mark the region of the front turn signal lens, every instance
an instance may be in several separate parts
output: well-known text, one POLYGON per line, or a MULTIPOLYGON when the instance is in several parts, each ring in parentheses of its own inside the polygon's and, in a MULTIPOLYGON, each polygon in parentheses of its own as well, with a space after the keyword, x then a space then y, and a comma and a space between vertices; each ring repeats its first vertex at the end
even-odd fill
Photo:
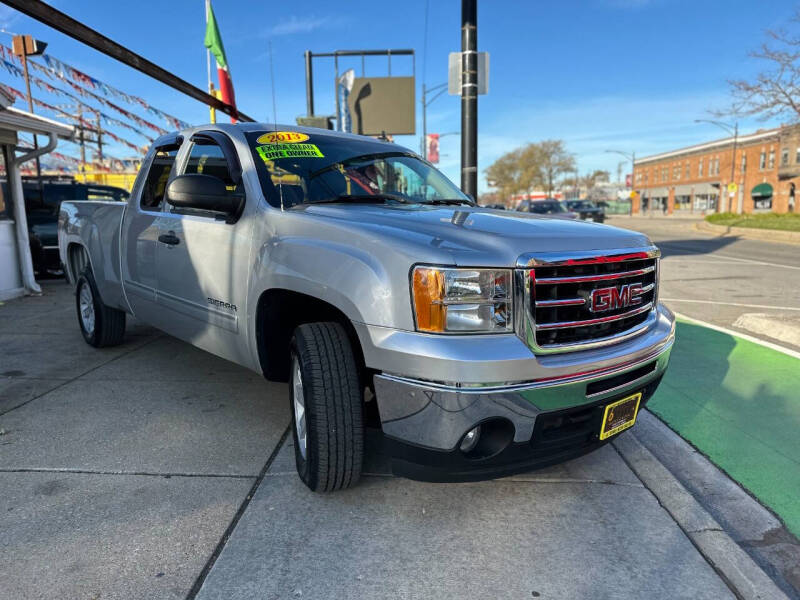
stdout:
POLYGON ((443 332, 445 327, 446 307, 443 301, 444 297, 444 272, 438 269, 419 267, 414 270, 413 277, 413 294, 417 326, 418 331, 435 332, 443 332))

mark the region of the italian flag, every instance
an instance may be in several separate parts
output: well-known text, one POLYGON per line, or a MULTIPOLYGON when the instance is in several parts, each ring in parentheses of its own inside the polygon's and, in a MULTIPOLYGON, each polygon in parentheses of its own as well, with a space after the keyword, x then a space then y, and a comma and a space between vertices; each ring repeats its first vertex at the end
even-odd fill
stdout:
MULTIPOLYGON (((204 45, 215 57, 217 68, 219 89, 221 93, 221 100, 230 105, 235 109, 236 105, 232 81, 226 57, 224 48, 210 0, 206 0, 206 19, 207 23, 205 35, 204 45)), ((236 119, 231 116, 231 122, 235 123, 236 119)))

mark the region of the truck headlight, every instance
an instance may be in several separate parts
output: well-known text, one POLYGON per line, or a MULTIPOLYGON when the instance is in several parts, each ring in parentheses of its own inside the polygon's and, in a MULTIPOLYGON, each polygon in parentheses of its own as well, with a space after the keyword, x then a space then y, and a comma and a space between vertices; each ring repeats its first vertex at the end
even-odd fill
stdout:
POLYGON ((474 269, 429 267, 417 266, 412 271, 412 294, 417 331, 444 333, 500 333, 512 331, 512 271, 505 269, 474 269))

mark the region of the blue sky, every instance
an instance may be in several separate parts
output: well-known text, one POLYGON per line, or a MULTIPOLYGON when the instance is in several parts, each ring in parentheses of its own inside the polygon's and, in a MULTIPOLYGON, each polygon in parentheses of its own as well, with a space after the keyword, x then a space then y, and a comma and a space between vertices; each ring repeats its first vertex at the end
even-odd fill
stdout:
MULTIPOLYGON (((615 174, 620 157, 604 150, 619 149, 642 156, 725 135, 715 127, 692 122, 729 102, 726 79, 752 76, 760 66, 747 55, 764 39, 763 30, 783 26, 797 6, 787 1, 592 0, 555 2, 480 0, 478 48, 490 53, 490 93, 479 100, 479 163, 481 192, 486 188, 483 171, 498 155, 530 141, 561 137, 576 156, 581 174, 600 167, 615 174)), ((425 0, 398 2, 350 1, 242 2, 215 0, 214 5, 228 56, 240 108, 254 118, 272 121, 268 42, 272 42, 278 122, 289 123, 305 111, 303 50, 319 52, 357 48, 415 48, 418 89, 424 77, 430 87, 447 80, 447 53, 460 50, 460 1, 430 0, 427 56, 423 56, 425 0)), ((94 0, 60 1, 51 4, 198 86, 206 88, 203 0, 143 0, 123 4, 94 0)), ((0 23, 8 32, 29 33, 49 43, 48 53, 115 87, 144 96, 152 105, 195 124, 209 120, 206 107, 8 8, 0 7, 0 23)), ((460 98, 444 94, 428 108, 429 132, 457 132, 460 127, 460 98)), ((315 105, 318 113, 334 113, 333 62, 315 61, 315 105)), ((460 147, 458 135, 441 140, 442 170, 458 183, 460 147)), ((412 74, 412 60, 398 57, 392 63, 393 74, 412 74)), ((386 59, 367 59, 367 74, 386 75, 386 59)), ((22 89, 22 82, 0 69, 0 81, 22 89)), ((744 132, 774 124, 748 120, 739 125, 744 132)), ((417 151, 418 137, 404 136, 397 141, 417 151)), ((360 60, 342 60, 341 68, 360 67, 360 60)), ((111 147, 109 151, 125 157, 129 150, 111 147)), ((35 89, 34 94, 53 104, 53 99, 35 89)), ((1 35, 1 42, 10 46, 10 35, 1 35)), ((421 113, 418 109, 418 135, 421 130, 421 113)))

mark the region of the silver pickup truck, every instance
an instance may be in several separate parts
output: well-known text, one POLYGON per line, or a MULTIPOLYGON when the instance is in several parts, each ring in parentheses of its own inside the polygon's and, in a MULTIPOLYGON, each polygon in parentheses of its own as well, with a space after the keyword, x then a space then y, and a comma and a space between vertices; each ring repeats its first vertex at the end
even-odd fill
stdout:
POLYGON ((654 393, 667 366, 674 337, 674 317, 658 300, 659 251, 644 235, 607 226, 481 208, 421 157, 392 143, 324 130, 259 124, 219 124, 195 128, 157 139, 145 158, 128 202, 63 202, 59 219, 59 253, 76 290, 78 324, 87 343, 99 347, 122 342, 127 314, 212 353, 263 374, 268 380, 288 382, 296 463, 300 479, 312 490, 330 491, 351 486, 360 478, 366 439, 389 457, 395 474, 431 481, 473 480, 506 475, 558 462, 592 451, 635 423, 637 412, 654 393))

